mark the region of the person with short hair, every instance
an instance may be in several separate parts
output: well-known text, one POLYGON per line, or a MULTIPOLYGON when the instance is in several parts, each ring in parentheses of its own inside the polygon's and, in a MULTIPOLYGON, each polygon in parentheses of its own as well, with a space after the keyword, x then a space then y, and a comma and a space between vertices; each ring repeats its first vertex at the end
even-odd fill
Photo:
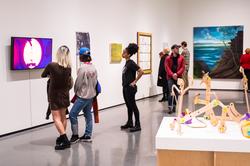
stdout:
POLYGON ((190 53, 187 47, 187 43, 188 42, 185 41, 181 42, 182 51, 181 55, 184 57, 185 61, 185 70, 183 75, 183 79, 185 83, 185 88, 189 86, 188 74, 190 63, 190 53))
POLYGON ((48 100, 53 118, 54 123, 60 135, 56 140, 56 143, 55 150, 62 150, 70 147, 70 143, 67 137, 66 132, 67 123, 66 114, 66 110, 69 105, 70 105, 69 92, 73 85, 71 74, 71 70, 70 51, 68 47, 66 46, 61 46, 58 50, 56 56, 56 62, 52 62, 46 66, 41 76, 44 78, 45 77, 49 77, 50 79, 48 91, 48 100))
POLYGON ((122 80, 123 91, 123 95, 127 108, 128 119, 126 123, 126 124, 121 126, 121 129, 131 129, 128 131, 133 132, 139 131, 141 130, 140 117, 139 111, 137 105, 136 106, 135 96, 137 92, 137 86, 136 84, 143 74, 144 74, 142 69, 132 60, 130 58, 135 54, 138 52, 138 48, 137 44, 133 43, 130 43, 123 51, 122 56, 126 61, 126 63, 123 69, 122 80), (133 113, 135 117, 135 125, 133 125, 133 113), (136 78, 136 73, 138 73, 137 77, 136 78))
MULTIPOLYGON (((179 54, 179 48, 181 47, 175 44, 171 47, 172 53, 166 58, 165 62, 165 66, 167 73, 168 84, 169 92, 171 95, 172 92, 172 86, 174 85, 178 86, 177 84, 177 80, 178 78, 182 78, 185 68, 185 61, 183 56, 179 54)), ((176 103, 174 100, 173 96, 169 95, 168 101, 169 113, 170 114, 176 112, 176 103)), ((178 94, 177 92, 176 92, 174 92, 177 98, 178 94)))
POLYGON ((91 112, 93 99, 96 95, 97 75, 97 71, 95 67, 91 62, 92 60, 89 48, 84 47, 80 49, 79 54, 79 56, 80 62, 84 64, 78 69, 77 74, 77 79, 76 79, 74 87, 74 91, 76 95, 76 99, 72 108, 69 114, 69 116, 71 124, 72 136, 70 140, 71 144, 78 142, 79 140, 83 142, 92 142, 91 136, 92 138, 93 125, 92 114, 91 112), (81 111, 83 111, 86 123, 85 131, 83 136, 79 138, 78 127, 78 116, 81 111))
POLYGON ((248 48, 245 50, 245 54, 241 55, 240 60, 240 64, 244 70, 244 72, 248 80, 248 93, 250 92, 249 88, 250 90, 250 48, 248 48))

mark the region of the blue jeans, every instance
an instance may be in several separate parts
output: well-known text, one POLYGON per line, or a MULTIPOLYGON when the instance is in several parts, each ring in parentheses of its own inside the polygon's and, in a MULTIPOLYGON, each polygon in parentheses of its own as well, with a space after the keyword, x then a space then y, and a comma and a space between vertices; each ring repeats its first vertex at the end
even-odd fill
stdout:
POLYGON ((78 97, 77 98, 69 114, 69 116, 71 124, 71 128, 73 135, 78 135, 78 113, 79 115, 80 111, 83 111, 86 123, 85 134, 86 135, 91 137, 93 128, 92 113, 91 114, 92 104, 92 100, 94 99, 85 99, 78 97))

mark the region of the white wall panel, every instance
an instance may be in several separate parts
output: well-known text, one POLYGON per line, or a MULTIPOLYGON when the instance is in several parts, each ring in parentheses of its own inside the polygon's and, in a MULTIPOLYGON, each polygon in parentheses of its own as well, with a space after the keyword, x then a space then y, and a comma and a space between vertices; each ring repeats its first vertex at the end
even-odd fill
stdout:
MULTIPOLYGON (((162 90, 156 87, 159 58, 158 54, 161 50, 164 43, 172 43, 178 41, 179 5, 178 1, 172 0, 109 0, 105 1, 89 0, 22 0, 10 0, 6 1, 0 1, 0 76, 0 93, 2 109, 0 111, 0 135, 46 123, 45 114, 47 108, 46 85, 46 79, 40 79, 41 70, 30 71, 10 71, 10 40, 11 36, 23 36, 44 37, 53 38, 53 54, 55 55, 57 48, 63 44, 68 45, 72 53, 73 71, 73 77, 76 78, 76 50, 75 32, 90 32, 91 42, 91 50, 93 57, 93 62, 96 66, 103 91, 99 98, 100 108, 103 108, 123 103, 121 80, 122 70, 125 62, 123 60, 121 64, 109 64, 109 44, 113 42, 119 42, 126 46, 131 42, 136 42, 136 34, 138 31, 151 32, 153 35, 153 71, 152 75, 147 75, 142 78, 138 84, 139 88, 136 98, 146 97, 160 93, 162 90)), ((70 95, 73 96, 72 90, 70 95)))

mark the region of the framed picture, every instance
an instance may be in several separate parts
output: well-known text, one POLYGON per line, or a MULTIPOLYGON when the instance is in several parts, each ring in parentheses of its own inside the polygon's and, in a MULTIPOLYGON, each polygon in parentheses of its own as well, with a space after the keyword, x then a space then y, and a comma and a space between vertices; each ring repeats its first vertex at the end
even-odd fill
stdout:
POLYGON ((240 63, 240 57, 243 51, 243 26, 223 26, 201 27, 194 27, 194 70, 194 78, 201 78, 203 74, 202 75, 202 71, 209 72, 209 76, 212 78, 225 79, 238 79, 242 77, 239 71, 240 63))
POLYGON ((120 43, 112 43, 110 44, 110 48, 111 56, 110 63, 120 63, 122 60, 122 44, 120 43))
POLYGON ((144 72, 144 74, 151 74, 152 72, 152 34, 150 33, 138 32, 137 35, 137 43, 139 48, 137 56, 137 64, 141 67, 144 72))
POLYGON ((80 48, 82 47, 86 47, 90 49, 90 34, 87 32, 76 32, 76 56, 77 54, 76 63, 76 69, 80 68, 82 63, 80 63, 79 56, 78 58, 80 48))

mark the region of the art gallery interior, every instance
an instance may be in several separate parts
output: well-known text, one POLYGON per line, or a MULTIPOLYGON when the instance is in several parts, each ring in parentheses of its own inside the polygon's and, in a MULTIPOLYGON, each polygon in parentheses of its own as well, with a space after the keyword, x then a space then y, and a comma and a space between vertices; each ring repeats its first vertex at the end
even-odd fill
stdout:
MULTIPOLYGON (((193 81, 188 94, 184 95, 182 108, 192 110, 199 109, 193 103, 196 94, 200 92, 201 98, 205 98, 206 87, 201 82, 201 78, 193 79, 194 67, 194 27, 239 26, 243 26, 243 54, 245 49, 250 47, 250 37, 249 0, 112 0, 100 1, 94 0, 90 1, 84 0, 21 0, 0 1, 0 20, 1 24, 0 33, 0 96, 1 100, 0 133, 0 166, 29 165, 69 165, 76 166, 80 165, 89 166, 125 166, 182 165, 188 161, 195 166, 201 163, 205 166, 228 166, 235 165, 235 161, 248 163, 250 152, 247 148, 250 144, 249 138, 244 138, 239 124, 226 121, 227 129, 225 133, 219 133, 217 128, 207 124, 207 129, 182 127, 188 134, 182 136, 170 130, 168 122, 178 114, 167 114, 168 106, 167 102, 157 102, 162 96, 162 88, 157 86, 159 62, 160 62, 159 53, 166 47, 170 48, 174 44, 179 44, 183 41, 187 41, 190 54, 190 66, 188 74, 193 81), (60 151, 54 151, 55 140, 58 134, 53 124, 52 118, 46 121, 45 116, 48 106, 46 86, 47 78, 41 78, 42 69, 22 70, 11 70, 12 45, 11 37, 22 37, 47 38, 52 39, 52 61, 54 61, 57 50, 60 46, 65 45, 69 47, 71 53, 72 69, 72 76, 76 80, 79 65, 76 38, 76 32, 88 33, 90 38, 90 47, 92 59, 98 73, 98 80, 102 87, 102 91, 98 98, 100 123, 94 124, 93 137, 93 143, 78 143, 71 146, 71 148, 60 151), (138 90, 136 95, 137 103, 140 113, 142 131, 133 133, 120 130, 120 126, 126 121, 127 112, 122 92, 122 73, 125 62, 124 58, 121 62, 111 63, 111 43, 120 43, 123 49, 130 43, 137 43, 137 36, 138 32, 152 33, 152 44, 151 73, 143 75, 137 84, 138 90), (193 160, 189 159, 187 155, 193 156, 193 160), (225 140, 223 144, 218 140, 225 140)), ((232 79, 225 78, 211 78, 211 90, 225 106, 234 103, 236 110, 243 116, 247 111, 247 101, 250 97, 246 97, 241 77, 232 79)), ((81 134, 85 127, 84 116, 79 116, 79 125, 81 134)), ((68 120, 67 135, 71 136, 70 124, 68 120)), ((70 97, 74 97, 74 92, 71 88, 70 97)), ((134 55, 132 59, 136 62, 138 57, 134 55)))

